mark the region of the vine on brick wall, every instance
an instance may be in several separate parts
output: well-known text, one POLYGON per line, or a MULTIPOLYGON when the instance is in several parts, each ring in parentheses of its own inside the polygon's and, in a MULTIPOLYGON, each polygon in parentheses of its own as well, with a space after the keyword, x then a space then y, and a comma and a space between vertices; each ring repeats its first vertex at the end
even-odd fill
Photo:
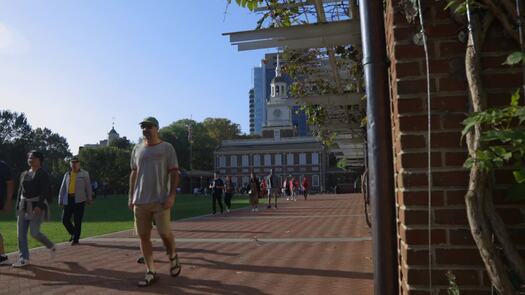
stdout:
MULTIPOLYGON (((464 0, 447 0, 446 8, 454 15, 466 15, 469 24, 468 39, 465 54, 465 64, 469 95, 469 103, 472 111, 464 122, 463 136, 465 136, 469 153, 465 166, 470 169, 469 187, 465 199, 467 214, 472 235, 480 253, 493 286, 502 294, 516 294, 525 281, 525 268, 522 260, 511 241, 509 235, 501 218, 496 211, 493 201, 494 170, 508 164, 515 165, 514 177, 519 187, 525 182, 525 172, 523 168, 525 152, 524 106, 519 106, 519 90, 514 94, 508 107, 497 109, 487 109, 487 99, 481 78, 481 49, 489 29, 495 20, 499 21, 507 34, 519 44, 521 39, 516 30, 522 19, 517 13, 515 4, 508 0, 482 0, 478 1, 464 0)), ((416 0, 404 0, 402 5, 408 20, 412 20, 414 9, 409 8, 416 5, 416 0)), ((513 64, 522 61, 524 54, 520 52, 510 55, 506 63, 513 64)))

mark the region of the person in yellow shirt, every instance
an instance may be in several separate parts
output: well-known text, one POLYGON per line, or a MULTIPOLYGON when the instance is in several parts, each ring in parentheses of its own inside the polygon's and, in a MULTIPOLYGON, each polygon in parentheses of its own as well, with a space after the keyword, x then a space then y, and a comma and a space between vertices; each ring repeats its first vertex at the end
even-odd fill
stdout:
POLYGON ((78 245, 80 237, 85 204, 91 205, 92 201, 92 194, 91 181, 88 172, 80 168, 80 162, 79 157, 75 156, 71 158, 70 163, 71 170, 65 173, 63 179, 58 198, 58 202, 61 207, 63 207, 62 222, 67 231, 71 236, 70 241, 72 245, 78 245), (70 221, 73 217, 74 224, 70 221))

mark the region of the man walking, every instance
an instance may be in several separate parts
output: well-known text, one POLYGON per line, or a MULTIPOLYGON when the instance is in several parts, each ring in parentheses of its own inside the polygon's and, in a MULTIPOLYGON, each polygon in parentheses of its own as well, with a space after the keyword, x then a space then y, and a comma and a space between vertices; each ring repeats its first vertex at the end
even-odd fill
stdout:
MULTIPOLYGON (((4 161, 0 161, 0 208, 5 214, 9 213, 12 208, 12 198, 14 191, 14 183, 11 172, 8 166, 4 161)), ((5 255, 5 251, 4 246, 3 237, 0 232, 0 264, 6 262, 8 259, 7 255, 5 255)))
POLYGON ((79 157, 75 156, 71 158, 70 163, 71 170, 65 173, 63 179, 59 193, 58 200, 59 205, 63 206, 62 221, 63 225, 71 236, 70 241, 72 246, 78 244, 81 233, 81 229, 85 206, 86 201, 88 205, 92 205, 92 189, 89 174, 87 171, 80 168, 80 162, 79 157), (74 226, 71 221, 72 217, 74 221, 74 226))
POLYGON ((180 275, 181 267, 176 251, 174 238, 170 226, 170 212, 176 198, 176 191, 179 180, 178 162, 175 150, 172 145, 161 140, 159 136, 159 122, 153 117, 147 117, 140 124, 144 138, 143 142, 136 145, 131 153, 131 169, 128 207, 134 211, 135 227, 140 239, 140 244, 147 270, 145 277, 137 283, 141 287, 149 286, 157 280, 156 270, 154 264, 151 237, 152 222, 155 221, 158 232, 166 249, 170 262, 170 275, 175 276, 180 275))
POLYGON ((277 208, 277 201, 279 190, 279 182, 276 177, 273 173, 273 169, 270 169, 270 174, 266 177, 266 181, 268 193, 268 204, 267 208, 271 208, 271 201, 273 195, 274 201, 274 208, 277 208))
POLYGON ((214 175, 214 179, 211 185, 212 193, 212 206, 213 214, 216 214, 216 203, 218 202, 221 211, 221 215, 223 213, 222 196, 224 188, 224 183, 222 179, 219 176, 217 172, 215 172, 214 175))

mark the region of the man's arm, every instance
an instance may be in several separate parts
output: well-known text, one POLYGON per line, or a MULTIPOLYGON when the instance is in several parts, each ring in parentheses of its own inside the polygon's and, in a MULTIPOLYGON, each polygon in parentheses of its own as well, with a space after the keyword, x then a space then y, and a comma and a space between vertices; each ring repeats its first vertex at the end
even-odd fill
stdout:
POLYGON ((174 168, 170 170, 170 190, 168 198, 164 205, 164 209, 168 209, 172 207, 175 201, 176 196, 176 192, 179 182, 179 172, 178 168, 174 168))
POLYGON ((6 190, 6 201, 3 209, 4 213, 9 213, 12 208, 12 199, 14 191, 14 181, 12 180, 8 180, 7 182, 6 180, 6 185, 7 189, 6 190))
POLYGON ((128 204, 128 206, 132 211, 134 205, 133 202, 133 197, 135 186, 137 176, 137 172, 134 168, 131 172, 129 182, 128 204))

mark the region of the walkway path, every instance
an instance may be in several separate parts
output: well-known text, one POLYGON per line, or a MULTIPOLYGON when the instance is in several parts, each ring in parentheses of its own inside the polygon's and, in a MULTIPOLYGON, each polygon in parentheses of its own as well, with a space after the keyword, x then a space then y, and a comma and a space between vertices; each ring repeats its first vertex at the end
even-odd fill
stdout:
MULTIPOLYGON (((141 293, 164 294, 226 294, 241 295, 286 294, 373 294, 373 282, 370 233, 363 216, 362 198, 358 195, 316 195, 305 201, 300 199, 296 202, 280 200, 279 209, 266 209, 253 213, 245 209, 218 216, 207 216, 174 222, 172 226, 176 236, 177 246, 183 267, 181 276, 172 279, 168 274, 169 266, 159 238, 154 234, 155 257, 160 278, 156 284, 147 288, 136 288, 136 281, 143 277, 144 267, 134 262, 139 255, 138 240, 131 230, 82 240, 79 246, 58 245, 56 259, 50 260, 47 249, 40 248, 32 251, 32 264, 26 268, 14 269, 9 266, 0 266, 0 294, 124 294, 141 293)), ((11 261, 15 261, 16 255, 10 255, 11 261)))

